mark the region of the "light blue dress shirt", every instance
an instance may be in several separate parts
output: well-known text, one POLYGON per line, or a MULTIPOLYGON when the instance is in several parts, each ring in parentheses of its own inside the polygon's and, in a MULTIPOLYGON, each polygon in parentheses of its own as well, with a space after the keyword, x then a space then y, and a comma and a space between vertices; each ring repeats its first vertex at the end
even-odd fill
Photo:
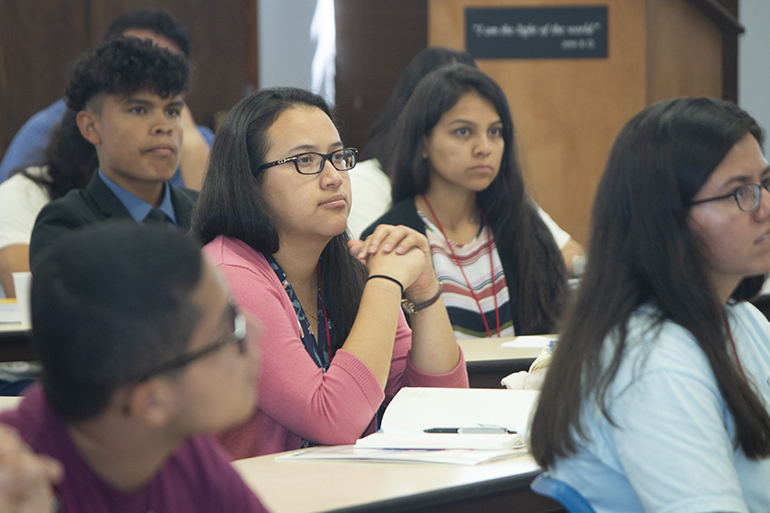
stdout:
MULTIPOLYGON (((117 197, 126 208, 132 217, 139 223, 141 223, 153 207, 143 200, 119 185, 110 179, 99 169, 98 174, 105 184, 117 197)), ((177 228, 177 222, 170 194, 170 187, 168 183, 164 183, 163 200, 158 209, 164 213, 167 217, 167 223, 169 227, 177 228)))

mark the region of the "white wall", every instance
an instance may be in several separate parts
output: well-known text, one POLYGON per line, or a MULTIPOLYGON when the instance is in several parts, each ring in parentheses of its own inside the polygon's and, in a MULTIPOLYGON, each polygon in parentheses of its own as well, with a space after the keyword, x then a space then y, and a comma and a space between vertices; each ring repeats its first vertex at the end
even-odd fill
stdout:
MULTIPOLYGON (((745 33, 739 37, 738 88, 738 104, 755 118, 763 129, 770 135, 770 32, 768 28, 770 24, 770 0, 741 0, 739 4, 739 19, 746 29, 745 33)), ((766 142, 766 148, 770 149, 766 142)))
POLYGON ((259 39, 259 87, 288 86, 310 89, 311 84, 311 67, 316 45, 310 41, 310 26, 315 7, 316 0, 259 0, 259 25, 258 29, 259 39))

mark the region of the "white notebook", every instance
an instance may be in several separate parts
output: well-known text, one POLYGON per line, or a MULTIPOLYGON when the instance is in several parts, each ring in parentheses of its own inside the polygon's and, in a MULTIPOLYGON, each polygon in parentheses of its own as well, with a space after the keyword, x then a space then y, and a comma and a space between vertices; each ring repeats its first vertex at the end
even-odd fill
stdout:
POLYGON ((529 422, 540 395, 537 391, 490 389, 407 388, 400 390, 385 411, 380 431, 357 441, 356 447, 391 449, 461 449, 484 450, 525 449, 529 422), (429 433, 426 429, 445 431, 457 430, 457 433, 429 433))

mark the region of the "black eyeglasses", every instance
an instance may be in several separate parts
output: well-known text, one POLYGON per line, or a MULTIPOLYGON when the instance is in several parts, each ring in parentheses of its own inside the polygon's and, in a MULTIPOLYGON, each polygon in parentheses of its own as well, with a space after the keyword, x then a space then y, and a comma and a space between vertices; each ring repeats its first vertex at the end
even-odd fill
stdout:
POLYGON ((257 168, 258 171, 264 169, 284 164, 289 162, 293 162, 298 173, 305 175, 319 174, 322 171, 327 160, 339 171, 349 171, 356 165, 356 155, 358 150, 354 148, 343 148, 328 154, 323 154, 315 152, 306 152, 262 165, 257 168))
POLYGON ((690 205, 694 205, 733 197, 739 208, 744 211, 753 212, 759 208, 761 197, 761 187, 770 192, 770 176, 761 181, 760 184, 745 184, 739 187, 727 194, 720 196, 703 199, 691 202, 690 205))
POLYGON ((234 320, 234 331, 211 344, 191 353, 183 354, 142 374, 136 379, 130 381, 142 382, 158 375, 182 368, 197 360, 215 352, 229 345, 237 343, 241 355, 246 354, 248 349, 246 339, 247 330, 245 317, 240 313, 236 313, 234 320))

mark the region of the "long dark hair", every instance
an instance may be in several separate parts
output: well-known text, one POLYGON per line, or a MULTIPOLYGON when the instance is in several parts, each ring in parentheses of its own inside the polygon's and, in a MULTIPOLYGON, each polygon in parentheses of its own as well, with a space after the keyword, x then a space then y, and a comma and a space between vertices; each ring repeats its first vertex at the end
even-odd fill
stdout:
POLYGON ((77 111, 70 109, 66 109, 61 121, 51 133, 48 145, 44 151, 44 159, 41 165, 47 167, 49 176, 40 176, 31 172, 28 168, 22 168, 17 171, 29 179, 45 188, 51 201, 62 196, 72 189, 81 189, 85 187, 98 166, 98 160, 95 147, 82 136, 76 122, 77 111))
MULTIPOLYGON (((705 248, 687 224, 691 200, 732 147, 749 133, 762 145, 763 135, 755 120, 732 103, 706 98, 679 98, 654 104, 633 117, 620 132, 614 144, 594 204, 587 268, 576 301, 565 316, 564 328, 546 378, 532 428, 531 442, 533 457, 543 466, 552 465, 556 458, 575 454, 577 438, 587 438, 580 416, 586 403, 592 401, 611 423, 605 399, 624 357, 629 318, 640 305, 654 300, 658 311, 658 328, 667 319, 689 330, 706 356, 736 424, 737 443, 750 459, 770 456, 770 416, 728 352, 728 330, 724 308, 711 285, 705 268, 705 248), (608 365, 603 359, 606 337, 613 336, 608 365)), ((732 300, 742 300, 757 294, 765 277, 746 277, 732 295, 732 300)))
MULTIPOLYGON (((236 238, 244 242, 257 251, 267 254, 276 253, 280 246, 279 236, 263 198, 262 188, 265 171, 257 168, 266 162, 265 156, 269 148, 268 131, 280 114, 289 109, 301 106, 317 107, 331 118, 330 108, 320 96, 301 89, 284 87, 261 90, 242 100, 231 110, 218 131, 212 147, 208 172, 192 216, 192 231, 204 245, 220 235, 236 238)), ((346 244, 349 239, 346 231, 332 238, 321 254, 322 281, 320 285, 327 312, 335 327, 331 347, 336 350, 344 343, 356 317, 366 277, 365 267, 348 253, 346 244)))
POLYGON ((392 155, 392 130, 403 108, 422 78, 437 68, 454 63, 462 63, 475 67, 476 63, 472 56, 466 52, 444 47, 430 47, 423 50, 412 59, 401 77, 386 106, 371 128, 368 135, 369 141, 361 153, 361 159, 377 158, 381 167, 386 173, 389 166, 389 161, 392 155))
POLYGON ((423 157, 424 139, 433 129, 443 114, 449 110, 467 93, 477 93, 493 105, 502 121, 505 146, 498 175, 489 187, 477 194, 477 203, 483 211, 490 226, 501 255, 512 255, 518 272, 518 302, 520 325, 516 327, 518 334, 551 332, 555 329, 563 309, 567 292, 566 271, 562 256, 550 232, 540 217, 526 192, 522 174, 516 155, 513 122, 505 95, 499 86, 488 76, 478 69, 462 64, 455 64, 437 69, 422 80, 408 101, 394 130, 397 135, 389 174, 393 179, 393 202, 427 192, 430 186, 429 163, 423 157))

